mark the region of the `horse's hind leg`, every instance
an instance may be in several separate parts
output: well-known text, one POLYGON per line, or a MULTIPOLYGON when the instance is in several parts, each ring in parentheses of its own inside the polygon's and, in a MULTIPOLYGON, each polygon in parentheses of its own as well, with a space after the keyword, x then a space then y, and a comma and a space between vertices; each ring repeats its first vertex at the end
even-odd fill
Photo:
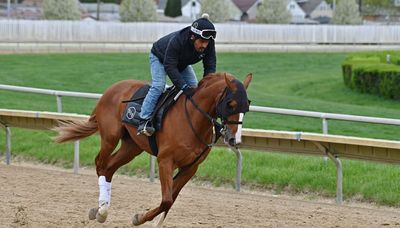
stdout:
POLYGON ((99 176, 99 188, 100 192, 99 195, 99 208, 92 208, 89 212, 89 219, 97 219, 98 222, 105 222, 108 213, 108 209, 110 205, 111 199, 111 182, 113 175, 118 169, 120 167, 132 160, 135 156, 139 155, 142 151, 128 136, 123 138, 122 137, 121 145, 118 151, 111 155, 104 164, 105 168, 97 171, 99 174, 105 176, 99 176))
POLYGON ((109 158, 111 154, 114 150, 118 143, 120 136, 118 135, 111 137, 109 134, 108 137, 101 135, 101 147, 99 152, 95 160, 96 167, 96 171, 98 176, 99 194, 99 207, 93 208, 89 211, 89 219, 91 220, 96 219, 100 222, 105 222, 107 215, 107 211, 109 204, 110 197, 111 191, 111 178, 106 179, 106 166, 109 158))

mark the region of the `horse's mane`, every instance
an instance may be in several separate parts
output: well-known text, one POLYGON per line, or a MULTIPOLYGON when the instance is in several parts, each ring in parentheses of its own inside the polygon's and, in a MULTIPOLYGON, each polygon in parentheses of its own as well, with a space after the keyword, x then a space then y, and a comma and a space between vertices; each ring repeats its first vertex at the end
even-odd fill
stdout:
POLYGON ((225 72, 218 72, 214 73, 211 73, 203 77, 202 81, 201 79, 198 85, 199 88, 205 88, 211 85, 215 85, 218 82, 223 82, 225 79, 225 75, 231 80, 235 78, 230 74, 225 72))

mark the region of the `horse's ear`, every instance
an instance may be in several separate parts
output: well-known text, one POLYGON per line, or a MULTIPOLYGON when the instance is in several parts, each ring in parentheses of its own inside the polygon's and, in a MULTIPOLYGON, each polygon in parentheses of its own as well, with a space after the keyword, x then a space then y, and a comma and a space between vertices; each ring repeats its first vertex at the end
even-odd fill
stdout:
POLYGON ((224 73, 225 80, 228 88, 232 91, 235 91, 236 90, 236 86, 235 88, 234 82, 229 79, 226 73, 224 73))
POLYGON ((249 73, 246 77, 243 82, 243 84, 247 91, 247 89, 251 81, 253 76, 252 77, 252 73, 249 73))

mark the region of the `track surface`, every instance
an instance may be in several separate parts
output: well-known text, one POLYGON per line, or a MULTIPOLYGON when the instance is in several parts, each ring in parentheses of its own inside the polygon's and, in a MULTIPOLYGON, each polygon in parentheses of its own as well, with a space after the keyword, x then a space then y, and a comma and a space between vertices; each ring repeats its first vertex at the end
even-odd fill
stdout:
MULTIPOLYGON (((74 175, 71 171, 46 166, 23 163, 8 166, 1 162, 0 167, 0 227, 131 227, 131 218, 134 213, 145 211, 158 205, 161 200, 159 183, 151 183, 146 180, 117 175, 113 179, 112 201, 108 219, 105 224, 99 224, 94 221, 89 221, 87 217, 88 209, 97 205, 98 192, 97 179, 94 170, 81 170, 79 175, 74 175)), ((337 206, 331 202, 315 202, 282 196, 275 197, 270 194, 255 192, 237 193, 231 189, 220 189, 200 187, 190 183, 182 191, 164 223, 164 227, 302 227, 396 227, 400 228, 400 209, 383 207, 379 208, 371 205, 348 203, 343 206, 337 206)), ((140 227, 152 227, 150 222, 140 227)))

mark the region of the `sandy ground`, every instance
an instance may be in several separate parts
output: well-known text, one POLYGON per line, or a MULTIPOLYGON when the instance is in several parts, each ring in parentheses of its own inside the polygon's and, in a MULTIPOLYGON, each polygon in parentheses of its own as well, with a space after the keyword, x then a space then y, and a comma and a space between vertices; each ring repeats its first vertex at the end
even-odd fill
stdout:
MULTIPOLYGON (((74 175, 71 170, 66 170, 47 166, 24 163, 15 163, 9 166, 0 163, 0 227, 132 227, 131 218, 135 213, 144 211, 154 207, 160 202, 160 188, 158 183, 151 183, 147 180, 117 175, 113 179, 112 200, 108 220, 103 224, 88 220, 88 209, 97 205, 98 192, 97 179, 93 170, 81 170, 79 175, 74 175)), ((276 196, 262 192, 251 192, 237 193, 232 189, 213 188, 197 186, 193 182, 183 189, 164 223, 164 227, 315 227, 400 227, 400 209, 353 203, 346 203, 342 206, 338 206, 331 202, 313 201, 285 196, 276 196)), ((152 227, 150 222, 140 227, 152 227)))

